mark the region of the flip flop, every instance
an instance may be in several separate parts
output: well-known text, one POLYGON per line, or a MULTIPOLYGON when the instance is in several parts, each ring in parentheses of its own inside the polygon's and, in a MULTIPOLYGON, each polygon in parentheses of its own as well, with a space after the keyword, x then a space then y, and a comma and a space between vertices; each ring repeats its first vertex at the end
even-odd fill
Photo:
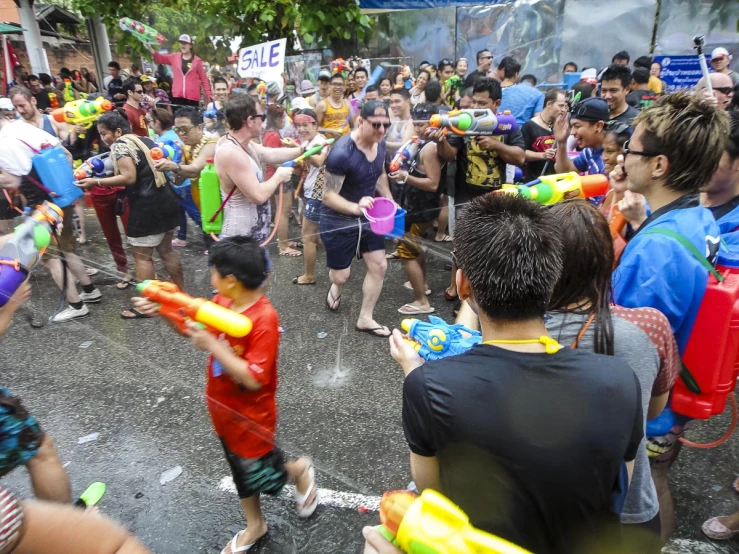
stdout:
POLYGON ((364 329, 357 326, 355 326, 355 330, 359 332, 366 333, 373 335, 373 336, 388 339, 391 335, 388 329, 388 335, 376 333, 378 331, 383 331, 387 328, 384 326, 373 328, 368 328, 364 329))
POLYGON ((412 305, 413 304, 405 304, 400 308, 399 307, 398 312, 404 315, 421 315, 434 313, 435 310, 432 306, 427 309, 422 309, 412 305))
POLYGON ((106 491, 106 484, 101 482, 95 482, 90 485, 79 497, 75 502, 74 505, 83 508, 95 506, 102 498, 106 491))
POLYGON ((448 288, 444 293, 445 299, 448 301, 454 301, 458 300, 458 295, 452 295, 448 292, 448 288))
POLYGON ((299 493, 296 488, 295 493, 296 509, 298 517, 302 519, 310 517, 315 511, 318 504, 318 493, 316 485, 315 472, 313 465, 310 463, 308 471, 311 481, 307 491, 303 494, 299 493), (314 499, 310 504, 306 505, 306 501, 315 489, 314 499), (301 505, 303 507, 297 507, 301 505))
POLYGON ((259 542, 267 536, 268 532, 263 535, 256 540, 252 543, 237 548, 236 546, 238 539, 245 531, 244 529, 236 534, 228 545, 222 549, 221 554, 228 554, 226 549, 230 548, 231 554, 237 554, 249 551, 253 547, 259 542))
POLYGON ((121 280, 115 285, 118 290, 124 290, 128 288, 132 283, 129 281, 125 280, 121 280))
POLYGON ((316 283, 315 281, 309 282, 300 282, 299 277, 297 277, 293 279, 292 283, 298 285, 308 285, 313 286, 311 285, 316 285, 316 283))
POLYGON ((701 529, 704 534, 711 539, 716 540, 727 540, 739 534, 739 530, 733 531, 721 523, 718 517, 715 517, 708 520, 702 524, 701 529))
POLYGON ((129 308, 120 314, 121 318, 125 320, 142 319, 151 318, 152 316, 140 313, 135 308, 129 308), (130 313, 134 316, 128 316, 124 315, 125 311, 130 313))
POLYGON ((389 260, 395 260, 400 258, 400 257, 397 251, 395 251, 389 254, 386 254, 386 259, 389 260))
MULTIPOLYGON (((404 286, 405 289, 413 291, 413 288, 410 282, 411 281, 406 281, 403 286, 404 286)), ((424 290, 426 296, 429 296, 430 295, 432 291, 430 289, 426 288, 425 291, 424 290)))
POLYGON ((341 302, 341 295, 334 297, 331 293, 333 287, 333 283, 329 288, 326 300, 326 305, 330 311, 336 311, 340 308, 341 302), (334 305, 332 308, 332 303, 334 305))
POLYGON ((441 239, 434 237, 434 242, 440 243, 445 242, 451 242, 454 240, 449 235, 445 234, 441 239))
POLYGON ((302 253, 292 248, 288 248, 287 250, 281 251, 279 253, 280 256, 291 257, 291 258, 298 257, 302 256, 302 253))

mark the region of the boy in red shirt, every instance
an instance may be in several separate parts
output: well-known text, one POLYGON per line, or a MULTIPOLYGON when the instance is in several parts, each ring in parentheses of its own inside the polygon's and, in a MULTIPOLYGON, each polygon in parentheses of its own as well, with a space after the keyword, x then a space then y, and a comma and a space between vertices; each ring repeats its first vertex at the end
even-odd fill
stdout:
MULTIPOLYGON (((267 526, 260 508, 260 492, 277 496, 288 481, 296 483, 296 506, 299 517, 306 518, 313 514, 318 502, 314 468, 307 457, 285 463, 284 454, 274 442, 277 417, 276 403, 278 342, 278 313, 263 294, 262 286, 271 268, 266 253, 253 238, 235 235, 217 242, 210 250, 211 284, 218 292, 212 301, 250 318, 253 325, 251 333, 240 339, 221 334, 218 338, 191 321, 188 325, 188 333, 195 348, 211 352, 207 371, 206 402, 216 432, 222 443, 247 521, 247 528, 236 535, 223 550, 221 554, 245 552, 267 533, 267 526)), ((145 299, 138 298, 133 300, 137 310, 149 314, 156 313, 157 305, 145 299)))

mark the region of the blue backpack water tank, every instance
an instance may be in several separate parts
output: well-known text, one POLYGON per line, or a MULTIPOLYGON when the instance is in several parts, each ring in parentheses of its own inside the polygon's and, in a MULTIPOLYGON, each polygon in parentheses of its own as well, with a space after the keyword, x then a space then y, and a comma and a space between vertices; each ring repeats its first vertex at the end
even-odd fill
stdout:
POLYGON ((52 192, 51 201, 61 208, 69 206, 83 195, 83 190, 74 185, 73 169, 61 147, 48 146, 33 158, 32 162, 42 184, 52 192))

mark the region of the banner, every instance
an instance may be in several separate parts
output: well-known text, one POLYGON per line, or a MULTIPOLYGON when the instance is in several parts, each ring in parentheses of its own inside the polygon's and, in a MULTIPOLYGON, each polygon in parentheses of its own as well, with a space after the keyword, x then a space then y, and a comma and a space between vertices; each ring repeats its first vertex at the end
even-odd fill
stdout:
POLYGON ((281 75, 284 71, 286 44, 286 39, 279 39, 279 40, 263 43, 243 48, 239 51, 238 70, 240 77, 245 78, 257 78, 267 81, 276 81, 281 82, 281 75))
MULTIPOLYGON (((662 69, 660 78, 667 84, 667 92, 672 92, 676 90, 694 87, 702 77, 700 63, 697 55, 691 56, 654 56, 653 61, 660 63, 662 69)), ((711 56, 706 56, 707 64, 711 56)))

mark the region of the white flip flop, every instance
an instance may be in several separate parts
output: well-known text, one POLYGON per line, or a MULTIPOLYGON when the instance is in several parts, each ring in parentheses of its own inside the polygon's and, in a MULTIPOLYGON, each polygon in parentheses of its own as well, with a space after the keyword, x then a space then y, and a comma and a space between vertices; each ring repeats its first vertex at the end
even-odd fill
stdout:
POLYGON ((296 486, 295 493, 296 509, 298 517, 302 519, 310 517, 316 510, 318 503, 318 494, 315 477, 315 471, 311 462, 308 471, 311 482, 307 491, 303 494, 299 493, 296 486), (316 494, 314 496, 314 500, 308 505, 304 504, 314 490, 314 489, 316 490, 316 494), (297 507, 302 504, 302 508, 297 507))
POLYGON ((701 527, 703 533, 712 540, 727 540, 739 534, 739 530, 733 531, 720 522, 718 517, 714 517, 703 523, 701 527))
MULTIPOLYGON (((266 533, 261 537, 252 543, 237 548, 236 545, 239 538, 246 530, 242 530, 235 535, 232 540, 230 544, 230 548, 231 554, 238 554, 249 551, 253 547, 266 536, 266 533)), ((221 554, 227 554, 227 547, 221 550, 221 554)))

